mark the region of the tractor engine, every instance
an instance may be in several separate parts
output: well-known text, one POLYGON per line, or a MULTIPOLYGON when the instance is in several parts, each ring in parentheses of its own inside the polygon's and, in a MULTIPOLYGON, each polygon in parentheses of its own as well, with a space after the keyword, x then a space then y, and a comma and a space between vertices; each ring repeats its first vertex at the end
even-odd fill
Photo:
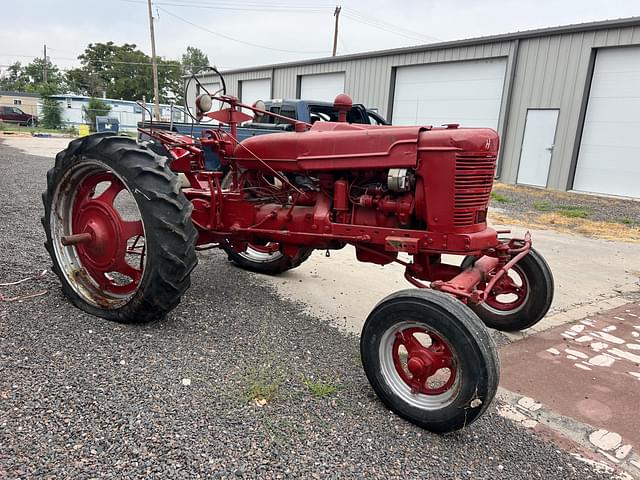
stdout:
MULTIPOLYGON (((439 234, 437 238, 446 240, 447 234, 472 234, 486 230, 486 216, 495 170, 499 142, 497 133, 490 129, 463 129, 451 124, 443 128, 419 127, 380 127, 318 122, 309 131, 252 137, 237 146, 232 154, 239 167, 255 177, 272 178, 273 171, 281 172, 297 191, 291 190, 281 201, 289 206, 284 208, 273 203, 274 198, 265 186, 251 185, 244 191, 257 191, 254 201, 259 202, 262 193, 265 202, 260 206, 256 205, 256 217, 232 220, 242 227, 258 224, 263 228, 303 232, 331 233, 338 225, 348 225, 354 234, 359 233, 357 226, 417 230, 439 234)), ((358 249, 358 259, 388 264, 389 256, 380 257, 369 250, 358 249)), ((327 241, 325 248, 335 248, 335 243, 327 241)), ((459 251, 469 250, 469 245, 460 245, 459 251)), ((489 241, 496 241, 494 233, 489 241)), ((426 241, 439 242, 428 237, 426 241)))

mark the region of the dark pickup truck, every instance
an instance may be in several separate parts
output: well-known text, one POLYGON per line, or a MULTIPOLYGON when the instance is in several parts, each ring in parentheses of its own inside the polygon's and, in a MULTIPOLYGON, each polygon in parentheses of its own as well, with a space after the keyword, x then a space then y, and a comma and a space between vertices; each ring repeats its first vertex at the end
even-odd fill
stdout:
MULTIPOLYGON (((290 118, 308 123, 314 123, 318 121, 337 121, 338 113, 333 104, 329 102, 302 100, 270 100, 264 102, 267 110, 290 118)), ((265 115, 238 127, 238 139, 242 140, 252 136, 293 130, 293 125, 285 122, 277 123, 279 120, 273 117, 265 115)), ((387 121, 376 112, 368 109, 363 104, 354 104, 347 114, 347 122, 361 124, 388 125, 387 121)), ((153 122, 153 128, 168 130, 187 135, 199 137, 202 130, 211 128, 214 124, 209 122, 195 123, 153 122)), ((151 121, 138 122, 138 128, 147 128, 151 127, 151 121)), ((141 136, 141 141, 146 139, 141 136)))

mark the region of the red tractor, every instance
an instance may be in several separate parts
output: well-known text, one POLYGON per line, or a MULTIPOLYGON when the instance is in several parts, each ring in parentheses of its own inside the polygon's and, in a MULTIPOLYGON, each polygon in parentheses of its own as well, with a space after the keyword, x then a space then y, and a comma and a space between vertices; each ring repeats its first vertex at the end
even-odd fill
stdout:
POLYGON ((164 147, 169 156, 157 155, 149 146, 125 137, 99 134, 74 140, 56 158, 55 166, 47 173, 47 190, 44 194, 46 245, 66 296, 80 309, 107 319, 122 322, 145 322, 163 317, 177 305, 190 284, 190 274, 197 262, 196 249, 223 248, 233 262, 244 268, 274 274, 300 266, 314 249, 331 250, 353 245, 358 260, 383 265, 396 261, 405 267, 407 280, 418 287, 397 292, 380 301, 366 320, 361 335, 361 359, 372 388, 390 409, 413 423, 433 431, 448 432, 472 423, 488 408, 499 384, 499 364, 495 346, 485 326, 506 331, 520 330, 535 324, 548 312, 553 296, 553 279, 547 263, 532 247, 528 233, 523 239, 509 239, 487 226, 486 219, 500 141, 493 129, 419 126, 381 126, 348 124, 345 120, 352 101, 344 94, 335 99, 340 121, 305 124, 241 103, 235 98, 219 92, 197 98, 198 115, 219 121, 198 138, 148 128, 143 133, 164 147), (252 118, 241 109, 291 122, 295 131, 236 140, 237 125, 252 118), (442 254, 466 255, 462 265, 443 263, 442 254), (221 167, 214 171, 205 167, 205 157, 214 158, 221 167), (229 106, 209 113, 212 98, 229 106))

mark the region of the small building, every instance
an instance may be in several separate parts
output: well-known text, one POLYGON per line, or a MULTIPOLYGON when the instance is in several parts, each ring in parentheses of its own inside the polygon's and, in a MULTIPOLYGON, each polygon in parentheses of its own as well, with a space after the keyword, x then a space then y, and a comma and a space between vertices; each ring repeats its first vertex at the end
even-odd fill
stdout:
MULTIPOLYGON (((137 102, 129 100, 121 100, 102 98, 100 100, 111 107, 110 111, 107 115, 112 118, 118 119, 121 130, 128 131, 135 131, 137 127, 137 123, 143 120, 143 109, 137 102)), ((70 94, 61 94, 52 96, 60 103, 63 125, 76 127, 87 122, 84 111, 92 97, 70 94)), ((171 105, 160 104, 161 117, 161 121, 170 121, 173 115, 173 121, 180 122, 184 121, 184 116, 180 107, 176 107, 171 105)), ((146 103, 148 111, 144 112, 144 118, 149 119, 149 112, 153 112, 154 105, 150 103, 146 103)))
MULTIPOLYGON (((381 51, 377 51, 223 71, 228 93, 249 104, 260 98, 298 98, 330 101, 339 93, 346 92, 354 101, 375 109, 395 125, 460 123, 464 127, 493 127, 502 136, 496 175, 501 182, 640 198, 640 156, 634 137, 640 130, 640 17, 627 18, 548 28, 381 51)), ((199 81, 211 92, 219 87, 215 73, 200 73, 199 81)), ((197 93, 195 82, 190 82, 187 99, 191 106, 197 93)))
POLYGON ((25 113, 36 116, 39 112, 38 107, 40 100, 39 94, 35 93, 22 92, 4 91, 0 91, 0 106, 10 106, 19 108, 25 113))

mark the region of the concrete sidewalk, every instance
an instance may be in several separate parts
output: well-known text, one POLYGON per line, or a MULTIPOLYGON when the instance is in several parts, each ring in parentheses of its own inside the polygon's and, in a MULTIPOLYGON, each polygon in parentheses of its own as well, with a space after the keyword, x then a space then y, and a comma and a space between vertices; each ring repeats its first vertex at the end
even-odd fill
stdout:
POLYGON ((501 387, 519 396, 510 408, 502 410, 502 414, 533 428, 541 421, 559 434, 569 438, 577 436, 574 440, 598 454, 595 458, 615 466, 620 466, 640 478, 640 420, 637 403, 640 393, 640 303, 629 304, 585 318, 576 323, 557 327, 510 344, 501 349, 501 387), (569 429, 566 418, 571 420, 569 429))

